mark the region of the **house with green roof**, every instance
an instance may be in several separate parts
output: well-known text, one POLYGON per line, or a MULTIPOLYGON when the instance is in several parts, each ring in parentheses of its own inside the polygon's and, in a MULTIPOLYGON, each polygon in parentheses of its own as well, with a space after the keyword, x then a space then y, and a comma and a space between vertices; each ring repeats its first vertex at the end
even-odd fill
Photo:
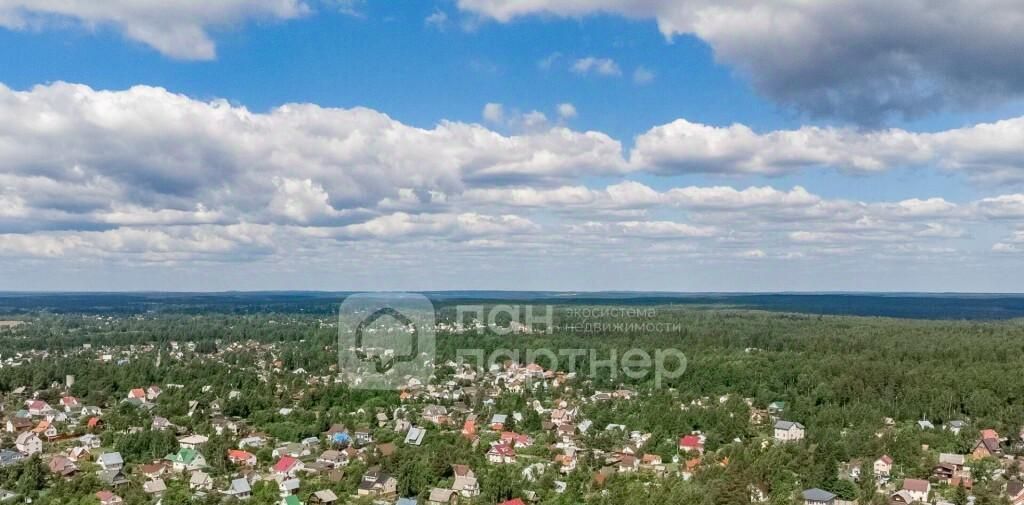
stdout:
POLYGON ((172 464, 174 470, 180 472, 197 470, 202 469, 207 467, 207 463, 204 456, 194 449, 186 448, 181 448, 177 453, 169 454, 164 458, 172 464))

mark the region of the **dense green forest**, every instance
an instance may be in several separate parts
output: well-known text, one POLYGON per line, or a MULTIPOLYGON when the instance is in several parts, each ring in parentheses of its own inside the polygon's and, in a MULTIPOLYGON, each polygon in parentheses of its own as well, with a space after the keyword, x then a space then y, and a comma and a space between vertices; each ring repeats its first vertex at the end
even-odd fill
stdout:
MULTIPOLYGON (((650 352, 675 347, 687 356, 686 372, 656 388, 652 378, 634 380, 603 367, 563 387, 504 394, 488 406, 475 397, 471 406, 480 413, 527 411, 534 400, 587 399, 594 393, 627 386, 642 393, 632 399, 599 404, 582 402, 583 413, 597 428, 616 423, 651 435, 642 452, 674 457, 678 435, 698 431, 706 434, 709 458, 728 464, 711 465, 689 482, 676 478, 654 480, 635 474, 613 476, 600 492, 593 490, 592 477, 603 465, 596 452, 582 455, 577 472, 559 478, 568 483, 564 494, 541 493, 545 503, 749 503, 751 485, 765 491, 773 503, 790 503, 801 488, 820 487, 863 502, 889 499, 869 485, 837 480, 839 464, 858 459, 869 463, 884 453, 895 458, 900 476, 928 476, 937 452, 969 453, 982 427, 1010 436, 1007 453, 1016 454, 1016 439, 1024 419, 1024 322, 1012 320, 994 322, 892 319, 695 308, 687 305, 654 305, 638 320, 659 331, 617 326, 623 317, 579 317, 579 310, 557 306, 551 331, 509 334, 439 331, 437 363, 456 358, 464 350, 593 349, 575 368, 589 371, 588 359, 637 348, 650 352), (807 440, 800 444, 762 446, 769 432, 749 422, 750 410, 775 401, 786 402, 785 417, 807 425, 807 440), (926 418, 938 426, 951 420, 968 420, 971 428, 957 435, 945 430, 919 430, 914 422, 926 418)), ((52 386, 71 374, 77 378, 69 392, 90 405, 114 405, 104 415, 104 442, 134 461, 158 458, 177 447, 174 439, 148 431, 129 436, 114 435, 159 414, 190 432, 210 432, 209 417, 188 415, 190 401, 198 401, 200 411, 216 403, 222 415, 243 420, 251 427, 282 441, 318 436, 334 423, 372 426, 374 412, 389 412, 401 405, 397 392, 360 391, 337 383, 310 384, 309 376, 332 375, 336 366, 337 325, 331 317, 291 312, 236 314, 158 313, 129 315, 35 313, 21 318, 29 323, 0 329, 1 358, 26 360, 19 365, 0 368, 0 394, 8 396, 22 386, 50 402, 59 400, 52 386), (151 413, 118 404, 128 389, 151 384, 178 384, 183 387, 166 390, 151 413), (102 352, 111 352, 119 367, 95 358, 102 352), (271 364, 286 372, 259 377, 271 364), (287 417, 277 412, 284 407, 295 409, 287 417)), ((430 437, 423 447, 403 448, 393 455, 371 460, 397 476, 402 494, 418 495, 451 478, 451 464, 470 464, 479 470, 483 491, 479 504, 515 497, 524 488, 546 490, 546 482, 525 483, 520 474, 505 467, 487 467, 481 448, 471 447, 454 432, 430 437)), ((0 484, 34 494, 44 503, 55 503, 95 484, 87 480, 49 482, 31 468, 40 462, 31 459, 0 472, 0 484)), ((585 434, 586 447, 614 452, 626 439, 602 429, 585 434)), ((1000 490, 980 476, 974 492, 979 500, 995 500, 1000 490)), ((359 465, 348 470, 346 480, 329 485, 350 495, 359 478, 359 465)), ((231 468, 219 454, 209 458, 216 475, 229 475, 231 468)), ((541 419, 529 414, 520 424, 521 429, 539 433, 541 419)), ((396 433, 374 428, 378 442, 397 440, 396 433)), ((450 323, 454 314, 449 306, 438 312, 439 320, 450 323)), ((211 440, 221 455, 235 441, 211 440)), ((435 381, 446 381, 452 370, 441 366, 435 381)), ((265 449, 258 454, 263 463, 272 459, 265 449)))

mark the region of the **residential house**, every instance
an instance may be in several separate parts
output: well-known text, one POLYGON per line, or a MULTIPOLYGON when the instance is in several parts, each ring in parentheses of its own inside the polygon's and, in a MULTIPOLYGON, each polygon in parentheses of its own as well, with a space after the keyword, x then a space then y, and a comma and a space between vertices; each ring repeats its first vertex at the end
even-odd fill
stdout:
POLYGON ((461 433, 464 437, 470 440, 474 440, 476 437, 476 419, 475 415, 470 415, 465 421, 461 433))
POLYGON ((42 441, 34 432, 23 432, 18 435, 15 443, 16 449, 24 455, 29 456, 38 453, 42 451, 42 441))
POLYGON ((124 485, 129 483, 129 480, 121 468, 117 469, 102 470, 98 472, 97 476, 100 481, 108 486, 113 487, 124 485))
POLYGON ((905 479, 899 492, 905 493, 905 496, 909 496, 911 501, 905 503, 914 503, 912 502, 926 503, 930 492, 930 484, 927 480, 917 479, 905 479))
POLYGON ((288 479, 284 479, 278 480, 279 492, 281 497, 283 498, 297 494, 300 487, 300 480, 297 478, 292 478, 288 479))
POLYGON ((179 439, 178 442, 180 447, 195 450, 204 444, 208 442, 208 437, 202 435, 194 434, 179 439))
POLYGON ((45 415, 49 412, 53 411, 52 407, 45 402, 40 400, 32 400, 27 402, 27 407, 28 413, 32 416, 41 416, 45 415))
POLYGON ((68 449, 66 453, 68 458, 72 461, 76 462, 83 461, 87 461, 91 459, 91 454, 90 449, 86 447, 79 446, 77 447, 73 447, 68 449))
POLYGON ((19 452, 13 451, 6 449, 2 449, 4 450, 0 450, 0 467, 6 467, 11 465, 16 464, 24 459, 24 455, 19 452))
POLYGON ((433 423, 437 425, 447 425, 449 420, 447 409, 445 407, 437 405, 429 405, 423 409, 422 417, 425 421, 433 423))
POLYGON ((63 406, 66 412, 72 412, 81 410, 82 406, 79 400, 72 396, 63 396, 60 401, 60 405, 63 406))
POLYGON ((479 484, 474 473, 468 466, 462 465, 453 465, 454 482, 451 488, 462 496, 469 498, 475 497, 479 495, 481 491, 479 484))
POLYGON ((228 451, 228 458, 233 464, 247 466, 255 466, 257 463, 257 457, 248 451, 232 449, 228 451))
POLYGON ((266 442, 264 438, 259 436, 249 436, 239 440, 238 445, 239 449, 256 448, 260 448, 264 446, 266 442))
POLYGON ((678 447, 681 452, 692 453, 703 455, 704 451, 704 440, 698 435, 691 434, 681 437, 678 443, 678 447))
POLYGON ((516 448, 523 448, 532 446, 534 441, 531 437, 525 434, 518 434, 514 432, 506 432, 501 432, 500 439, 501 443, 511 445, 516 448))
POLYGON ((152 429, 158 431, 163 431, 173 429, 174 425, 167 419, 163 417, 159 416, 154 416, 151 426, 152 429))
POLYGON ((241 500, 248 499, 251 495, 252 490, 248 481, 244 478, 238 478, 233 480, 232 480, 227 490, 221 492, 223 494, 241 500))
POLYGON ((307 456, 311 454, 310 447, 294 442, 275 448, 272 452, 273 457, 278 458, 286 456, 289 456, 293 458, 299 458, 307 456))
POLYGON ((107 490, 103 490, 95 493, 95 495, 101 505, 120 505, 124 503, 123 499, 117 495, 107 490))
POLYGON ((622 453, 623 454, 619 454, 619 458, 617 466, 617 471, 620 473, 634 473, 638 471, 640 465, 640 461, 635 455, 622 453))
POLYGON ((81 446, 94 449, 99 449, 102 445, 102 439, 98 436, 94 434, 88 433, 76 439, 81 446))
POLYGON ((805 434, 805 427, 798 422, 779 420, 774 424, 774 439, 780 442, 790 442, 802 440, 805 434))
POLYGON ((42 419, 32 431, 34 433, 38 436, 45 437, 49 441, 55 440, 58 436, 58 431, 54 425, 50 422, 42 419))
POLYGON ((887 455, 883 455, 874 461, 873 467, 874 475, 879 479, 888 479, 890 476, 892 471, 893 461, 891 457, 887 455))
POLYGON ((1003 454, 1000 445, 1000 439, 998 433, 994 430, 990 429, 982 430, 979 440, 976 443, 971 454, 974 459, 982 459, 988 457, 999 457, 1003 454))
POLYGON ((666 470, 661 456, 656 454, 644 454, 641 459, 641 468, 647 471, 651 471, 659 475, 664 474, 665 470, 666 470))
POLYGON ((69 478, 77 474, 78 468, 76 464, 66 457, 57 455, 53 457, 48 464, 48 467, 51 473, 63 478, 69 478))
POLYGON ((31 419, 27 417, 13 416, 6 421, 6 431, 9 433, 16 433, 29 430, 33 427, 33 423, 31 419))
POLYGON ((404 441, 406 445, 420 446, 422 443, 426 433, 426 430, 423 428, 413 426, 409 430, 406 436, 404 441))
POLYGON ((170 467, 169 463, 161 460, 148 464, 137 465, 134 469, 135 472, 140 473, 147 479, 155 479, 164 475, 170 467))
POLYGON ((508 464, 516 462, 516 452, 512 446, 505 444, 496 444, 491 446, 486 455, 489 462, 493 464, 508 464))
POLYGON ((372 433, 368 427, 365 427, 357 429, 353 432, 353 441, 356 446, 359 447, 365 446, 373 442, 372 433))
POLYGON ((161 496, 167 489, 165 482, 162 479, 158 478, 156 479, 147 481, 143 485, 143 491, 147 494, 154 496, 161 496))
POLYGON ((213 479, 206 473, 201 470, 196 470, 191 473, 189 481, 189 489, 195 491, 210 491, 213 487, 213 479))
POLYGON ((575 471, 577 464, 577 459, 575 455, 575 451, 570 450, 565 453, 555 455, 554 459, 554 463, 558 468, 561 473, 567 474, 575 471))
POLYGON ((277 475, 293 477, 305 467, 302 462, 296 458, 289 456, 283 456, 272 466, 272 472, 277 475))
POLYGON ((320 463, 330 468, 334 468, 346 465, 348 461, 344 453, 334 449, 330 449, 325 451, 317 458, 316 462, 320 463))
POLYGON ((453 489, 437 488, 432 488, 429 492, 427 503, 429 505, 453 505, 457 500, 458 495, 453 489))
POLYGON ((332 490, 326 489, 325 490, 315 491, 310 497, 308 502, 312 505, 333 505, 338 502, 338 497, 332 490))
POLYGON ((802 496, 805 505, 834 505, 837 497, 835 494, 818 488, 814 488, 803 491, 802 496))
POLYGON ((393 477, 379 470, 379 468, 373 468, 364 474, 357 488, 357 495, 391 499, 397 495, 397 480, 393 477))
POLYGON ((207 463, 204 456, 194 449, 182 447, 177 453, 167 455, 164 459, 171 463, 174 470, 180 472, 199 470, 207 467, 207 463))

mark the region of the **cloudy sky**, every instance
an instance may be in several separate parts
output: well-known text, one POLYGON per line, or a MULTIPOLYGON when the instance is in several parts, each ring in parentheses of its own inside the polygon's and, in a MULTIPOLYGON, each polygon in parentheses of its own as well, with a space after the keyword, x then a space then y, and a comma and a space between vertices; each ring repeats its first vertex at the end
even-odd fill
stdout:
POLYGON ((1024 279, 1024 4, 1018 0, 776 0, 220 0, 0 0, 0 290, 507 289, 721 291, 954 291, 1021 292, 1024 279))

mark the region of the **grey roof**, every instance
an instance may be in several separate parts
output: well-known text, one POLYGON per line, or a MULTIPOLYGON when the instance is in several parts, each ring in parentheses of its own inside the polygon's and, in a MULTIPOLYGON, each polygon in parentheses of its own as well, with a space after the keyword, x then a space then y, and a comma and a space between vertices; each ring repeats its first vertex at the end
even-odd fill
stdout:
POLYGON ((332 490, 327 489, 325 490, 317 491, 313 494, 321 501, 336 501, 338 498, 332 490))
POLYGON ((966 459, 964 455, 955 454, 947 453, 941 453, 939 456, 939 463, 945 463, 957 465, 964 465, 966 459))
POLYGON ((425 435, 426 431, 425 429, 417 427, 411 427, 408 432, 404 442, 411 445, 417 445, 417 446, 421 444, 425 435))
POLYGON ((777 429, 788 430, 794 426, 800 429, 804 429, 804 427, 801 423, 782 420, 780 420, 775 423, 774 427, 777 429))
POLYGON ((123 465, 123 459, 119 452, 112 452, 110 453, 105 453, 100 456, 100 460, 101 464, 106 465, 123 465))
POLYGON ((5 466, 14 463, 23 459, 23 455, 21 453, 5 449, 0 451, 0 466, 5 466))
POLYGON ((448 502, 455 493, 455 491, 450 489, 440 488, 432 488, 430 491, 428 500, 432 502, 437 502, 441 503, 448 502))
POLYGON ((246 479, 242 478, 232 480, 230 487, 233 492, 238 493, 246 493, 251 492, 251 487, 249 483, 246 479))
POLYGON ((144 491, 148 493, 156 493, 166 491, 167 488, 165 482, 161 479, 156 479, 151 481, 147 481, 144 485, 144 491))
POLYGON ((802 495, 805 501, 824 502, 828 502, 835 499, 836 495, 830 492, 817 488, 814 488, 803 491, 802 495))
POLYGON ((98 473, 98 478, 103 482, 109 485, 124 483, 128 482, 127 479, 121 470, 113 470, 105 470, 98 473))
POLYGON ((456 476, 452 488, 455 490, 460 491, 469 489, 473 489, 477 488, 478 484, 476 477, 466 476, 456 476))

